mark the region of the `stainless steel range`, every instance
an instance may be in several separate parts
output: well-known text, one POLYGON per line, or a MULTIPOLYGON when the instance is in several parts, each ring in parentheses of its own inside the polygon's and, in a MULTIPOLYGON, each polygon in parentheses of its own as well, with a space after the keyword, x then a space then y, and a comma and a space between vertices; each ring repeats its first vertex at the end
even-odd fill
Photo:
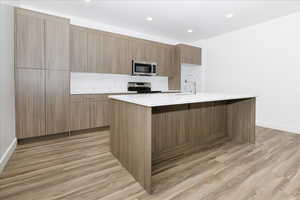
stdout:
POLYGON ((138 93, 160 93, 163 91, 152 91, 151 88, 151 83, 149 82, 128 82, 128 91, 136 91, 138 93))

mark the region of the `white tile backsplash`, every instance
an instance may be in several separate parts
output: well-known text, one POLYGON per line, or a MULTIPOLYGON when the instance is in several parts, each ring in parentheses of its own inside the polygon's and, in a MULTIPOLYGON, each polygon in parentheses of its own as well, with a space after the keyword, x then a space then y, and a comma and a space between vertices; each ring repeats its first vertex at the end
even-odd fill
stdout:
POLYGON ((85 73, 71 72, 71 94, 97 93, 116 93, 127 92, 127 82, 151 82, 152 90, 160 90, 164 91, 168 90, 168 77, 162 76, 134 76, 118 74, 112 74, 90 73, 85 73))

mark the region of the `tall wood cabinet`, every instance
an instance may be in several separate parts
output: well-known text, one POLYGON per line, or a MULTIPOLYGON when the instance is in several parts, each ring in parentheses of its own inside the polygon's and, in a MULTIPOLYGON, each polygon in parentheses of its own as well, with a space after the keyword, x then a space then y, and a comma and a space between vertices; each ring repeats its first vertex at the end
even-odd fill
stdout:
POLYGON ((16 9, 15 22, 16 26, 15 27, 16 40, 15 45, 16 46, 15 53, 16 57, 15 62, 16 67, 21 68, 31 68, 40 69, 44 68, 44 21, 42 15, 38 13, 22 9, 16 9))
POLYGON ((15 37, 16 44, 15 71, 16 88, 17 138, 27 138, 69 131, 69 81, 69 20, 23 9, 15 8, 15 24, 16 26, 15 37))
POLYGON ((45 18, 45 57, 46 79, 45 83, 46 93, 46 135, 70 131, 69 130, 70 124, 69 122, 70 116, 70 103, 69 105, 70 97, 70 85, 69 42, 69 29, 70 23, 68 19, 52 16, 47 15, 45 18))
POLYGON ((53 70, 65 70, 69 71, 69 20, 67 19, 55 17, 51 16, 52 17, 47 17, 44 22, 45 30, 45 65, 46 69, 53 70))
POLYGON ((46 123, 45 118, 45 71, 38 69, 24 69, 18 68, 15 70, 16 90, 16 130, 18 138, 25 138, 46 135, 45 124, 46 123))
POLYGON ((70 75, 69 71, 47 70, 46 73, 46 134, 53 134, 58 133, 65 132, 69 131, 70 123, 69 125, 70 113, 70 105, 69 101, 70 91, 70 87, 69 83, 70 75))

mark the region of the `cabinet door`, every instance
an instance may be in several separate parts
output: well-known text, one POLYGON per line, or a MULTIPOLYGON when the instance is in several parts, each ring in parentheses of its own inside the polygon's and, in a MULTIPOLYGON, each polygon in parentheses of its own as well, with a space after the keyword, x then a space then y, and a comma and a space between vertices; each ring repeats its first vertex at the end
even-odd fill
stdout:
POLYGON ((159 45, 156 49, 157 63, 157 71, 159 76, 164 76, 166 75, 165 70, 165 60, 166 58, 164 49, 165 49, 163 45, 159 45))
POLYGON ((169 90, 180 90, 181 85, 180 82, 181 80, 180 75, 176 75, 174 76, 169 78, 168 82, 169 88, 169 90))
POLYGON ((181 63, 193 64, 197 65, 201 65, 201 48, 191 46, 187 45, 179 44, 178 46, 180 49, 180 53, 181 63))
POLYGON ((137 39, 131 39, 130 42, 130 58, 132 62, 132 60, 139 61, 144 61, 146 60, 146 56, 145 45, 144 41, 137 39))
POLYGON ((22 9, 16 9, 16 18, 15 16, 16 28, 15 32, 16 38, 16 68, 33 68, 40 69, 44 68, 44 23, 43 19, 39 16, 37 16, 29 11, 26 11, 22 9))
POLYGON ((71 71, 74 72, 86 72, 87 70, 87 31, 83 28, 75 26, 72 25, 70 29, 70 61, 71 71))
POLYGON ((79 130, 86 129, 90 128, 90 106, 88 102, 72 102, 71 105, 71 130, 79 130))
POLYGON ((174 55, 172 55, 173 51, 172 52, 172 47, 167 45, 162 45, 157 53, 159 54, 159 58, 160 64, 158 67, 158 69, 159 75, 163 76, 167 76, 170 77, 174 76, 172 68, 173 66, 172 60, 174 57, 174 55))
POLYGON ((69 71, 61 71, 47 70, 46 75, 46 124, 47 134, 52 134, 65 132, 69 131, 70 106, 69 103, 70 99, 69 98, 70 94, 69 87, 69 71))
POLYGON ((201 65, 202 63, 202 49, 200 48, 194 48, 193 53, 193 63, 198 64, 196 65, 201 65))
POLYGON ((166 73, 170 75, 168 76, 173 76, 174 74, 174 73, 179 75, 180 77, 181 75, 181 65, 179 66, 176 65, 176 58, 175 47, 173 46, 168 46, 166 52, 167 50, 167 58, 168 58, 166 62, 166 73), (175 71, 174 69, 175 67, 175 71))
POLYGON ((169 73, 170 75, 168 80, 169 82, 169 89, 172 90, 180 90, 181 84, 181 64, 180 53, 180 49, 177 45, 177 47, 172 49, 172 55, 175 57, 172 59, 172 63, 171 67, 169 67, 170 72, 169 73))
POLYGON ((112 105, 111 101, 107 100, 105 101, 103 101, 104 109, 104 126, 110 126, 112 118, 112 105))
POLYGON ((89 31, 87 35, 88 41, 88 46, 87 53, 88 57, 87 64, 87 72, 100 73, 110 73, 110 71, 107 67, 107 66, 102 65, 102 37, 100 33, 95 31, 89 31))
POLYGON ((157 53, 158 45, 155 43, 149 42, 145 42, 145 61, 149 62, 153 62, 158 63, 158 57, 157 53))
POLYGON ((105 34, 107 35, 103 35, 103 67, 108 67, 106 68, 111 69, 111 73, 120 74, 130 74, 131 70, 131 63, 129 57, 129 42, 127 39, 119 37, 113 35, 105 34))
POLYGON ((91 122, 90 126, 93 128, 106 126, 108 124, 105 124, 105 117, 104 113, 106 104, 105 105, 105 101, 97 101, 93 102, 90 102, 90 115, 91 113, 90 122, 91 122))
POLYGON ((32 137, 41 136, 45 135, 45 74, 44 70, 28 69, 17 69, 16 72, 16 118, 17 138, 27 138, 32 137))
POLYGON ((52 69, 69 70, 69 21, 64 19, 46 19, 45 22, 45 38, 46 68, 48 69, 52 69))

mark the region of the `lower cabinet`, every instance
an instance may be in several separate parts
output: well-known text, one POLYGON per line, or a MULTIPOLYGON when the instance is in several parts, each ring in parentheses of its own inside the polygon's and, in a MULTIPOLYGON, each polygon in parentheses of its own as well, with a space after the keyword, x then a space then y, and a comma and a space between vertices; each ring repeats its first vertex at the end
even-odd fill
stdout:
POLYGON ((70 105, 69 107, 70 88, 69 84, 70 71, 65 71, 47 70, 46 73, 46 135, 65 132, 69 132, 70 105))
POLYGON ((90 123, 91 128, 95 127, 99 127, 108 126, 109 124, 109 102, 107 101, 98 101, 94 102, 90 102, 90 123))
POLYGON ((45 71, 37 69, 16 69, 15 75, 16 85, 16 134, 18 139, 28 138, 33 137, 46 135, 45 124, 45 89, 44 85, 45 81, 45 71))
POLYGON ((74 95, 72 96, 71 97, 71 130, 80 130, 92 128, 102 127, 109 126, 110 120, 110 104, 106 96, 102 95, 96 96, 98 95, 93 95, 92 99, 90 96, 86 95, 74 95))
POLYGON ((71 102, 71 130, 79 130, 86 129, 90 128, 90 107, 88 102, 71 102))
POLYGON ((69 77, 69 71, 58 70, 26 69, 22 69, 18 68, 15 73, 16 89, 16 134, 18 139, 28 138, 42 136, 50 134, 60 133, 69 131, 69 77))
POLYGON ((110 126, 112 118, 112 105, 111 101, 108 100, 104 102, 103 103, 104 106, 105 104, 104 109, 104 122, 105 126, 110 126))

